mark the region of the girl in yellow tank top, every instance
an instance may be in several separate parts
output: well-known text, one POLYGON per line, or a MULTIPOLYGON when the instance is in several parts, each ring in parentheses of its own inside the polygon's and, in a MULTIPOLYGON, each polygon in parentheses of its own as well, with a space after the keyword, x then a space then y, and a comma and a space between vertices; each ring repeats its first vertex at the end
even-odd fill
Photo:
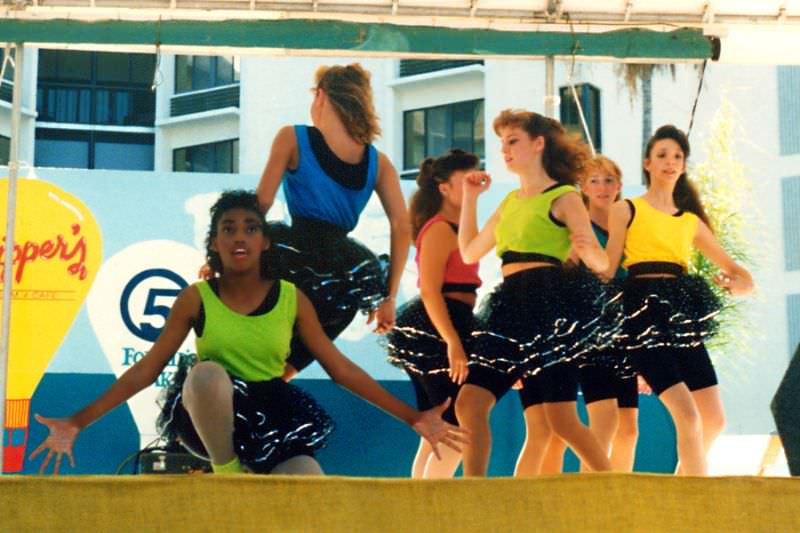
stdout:
POLYGON ((495 248, 503 261, 503 279, 478 312, 479 326, 466 382, 459 394, 455 407, 460 425, 471 432, 472 443, 464 448, 464 475, 485 475, 488 469, 489 439, 488 415, 495 404, 517 381, 521 381, 520 399, 523 407, 528 437, 514 474, 524 476, 540 474, 544 452, 552 431, 564 439, 592 470, 610 470, 610 461, 591 432, 579 421, 576 410, 577 390, 577 357, 610 338, 612 307, 600 281, 587 271, 567 271, 562 264, 572 248, 584 263, 597 272, 607 269, 607 257, 592 231, 588 214, 574 185, 589 155, 588 146, 568 136, 559 122, 531 112, 505 110, 494 121, 494 130, 501 139, 503 155, 508 169, 519 176, 520 188, 510 193, 482 229, 478 232, 476 212, 477 196, 489 187, 490 178, 487 173, 475 172, 466 178, 459 228, 459 247, 465 262, 475 262, 495 248))
POLYGON ((687 135, 673 126, 663 126, 656 131, 645 149, 644 172, 649 189, 641 198, 616 203, 610 212, 608 252, 611 264, 605 276, 611 277, 624 253, 628 276, 623 287, 625 312, 624 339, 635 369, 645 378, 671 414, 676 427, 681 474, 703 476, 706 472, 706 453, 725 425, 717 378, 703 343, 716 329, 716 316, 720 309, 719 301, 703 278, 687 273, 693 247, 697 249, 717 265, 721 272, 714 281, 720 287, 735 295, 743 295, 752 291, 753 283, 749 272, 739 265, 724 251, 715 238, 699 198, 687 178, 686 163, 690 150, 687 135), (694 423, 699 417, 701 424, 694 423))

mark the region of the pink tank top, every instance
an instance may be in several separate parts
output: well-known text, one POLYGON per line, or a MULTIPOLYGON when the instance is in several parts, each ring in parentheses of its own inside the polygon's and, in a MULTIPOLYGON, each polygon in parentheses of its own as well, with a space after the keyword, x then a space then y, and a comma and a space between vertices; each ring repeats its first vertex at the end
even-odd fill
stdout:
MULTIPOLYGON (((456 249, 449 256, 445 267, 445 271, 443 279, 443 292, 466 292, 467 288, 462 288, 452 287, 452 285, 470 285, 476 288, 481 285, 481 280, 479 276, 479 264, 465 264, 458 249, 456 249), (446 286, 451 284, 451 288, 446 286)), ((416 249, 415 260, 419 274, 416 286, 420 286, 420 270, 421 244, 425 233, 432 224, 441 221, 447 222, 457 232, 457 227, 450 223, 441 215, 435 215, 423 226, 419 232, 415 243, 416 249)))

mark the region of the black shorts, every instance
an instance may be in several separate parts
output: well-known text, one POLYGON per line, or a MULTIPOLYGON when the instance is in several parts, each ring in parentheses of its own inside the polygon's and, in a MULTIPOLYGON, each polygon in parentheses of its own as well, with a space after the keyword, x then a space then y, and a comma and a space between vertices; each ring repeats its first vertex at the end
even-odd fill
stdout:
POLYGON ((719 383, 707 350, 702 344, 695 347, 687 348, 657 348, 634 350, 632 357, 634 367, 643 377, 650 386, 655 394, 659 395, 667 389, 681 382, 685 383, 690 391, 698 390, 713 386, 719 383))
POLYGON ((500 372, 487 367, 475 365, 471 367, 466 383, 481 387, 489 391, 499 400, 514 384, 517 380, 522 379, 523 387, 520 391, 520 399, 523 409, 538 404, 571 401, 576 401, 577 397, 578 381, 577 366, 573 363, 560 362, 546 368, 533 376, 524 376, 522 371, 507 373, 500 372))
POLYGON ((615 369, 606 366, 588 365, 579 368, 579 377, 581 390, 586 404, 609 399, 617 399, 619 408, 638 408, 638 388, 636 376, 621 377, 615 369))
POLYGON ((424 411, 439 405, 450 398, 451 402, 447 409, 442 413, 442 418, 452 424, 459 425, 455 414, 455 404, 456 398, 461 387, 451 380, 447 372, 422 375, 411 371, 407 371, 412 383, 415 393, 418 411, 424 411))

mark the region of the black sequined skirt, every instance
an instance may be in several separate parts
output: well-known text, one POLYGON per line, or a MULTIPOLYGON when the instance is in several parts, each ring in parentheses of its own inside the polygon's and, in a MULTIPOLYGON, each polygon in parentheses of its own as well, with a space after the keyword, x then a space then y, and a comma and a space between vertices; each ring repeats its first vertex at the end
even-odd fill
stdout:
MULTIPOLYGON (((447 345, 430 319, 421 298, 416 297, 401 306, 398 310, 395 327, 387 334, 388 361, 392 364, 413 373, 424 375, 447 372, 449 368, 447 353, 447 345)), ((458 333, 466 354, 471 352, 473 340, 472 333, 475 327, 475 319, 472 306, 457 300, 445 298, 447 309, 454 327, 458 333)))
POLYGON ((686 274, 680 276, 656 278, 630 277, 623 282, 625 318, 619 345, 628 350, 644 348, 673 347, 682 348, 695 347, 711 338, 719 329, 718 316, 722 308, 722 303, 704 278, 696 275, 686 274))
POLYGON ((533 374, 546 367, 561 362, 573 361, 591 351, 609 347, 621 326, 621 296, 617 290, 600 282, 593 274, 579 268, 544 267, 525 270, 507 277, 499 284, 481 306, 477 314, 478 328, 474 334, 475 338, 470 364, 485 366, 503 372, 524 372, 533 374))
MULTIPOLYGON (((233 387, 234 429, 233 437, 234 449, 242 464, 255 473, 268 473, 282 462, 299 455, 310 455, 326 445, 328 437, 334 428, 333 421, 311 396, 301 389, 278 378, 262 382, 249 382, 230 376, 233 387)), ((208 454, 181 401, 183 384, 188 373, 185 368, 177 371, 173 384, 165 391, 157 426, 163 438, 169 441, 176 440, 195 455, 208 459, 208 454)))
POLYGON ((315 308, 322 324, 349 316, 348 323, 358 311, 366 313, 376 308, 387 295, 388 255, 377 256, 360 242, 348 236, 345 231, 327 223, 305 219, 298 219, 291 226, 278 222, 269 222, 269 230, 273 243, 269 252, 269 258, 276 275, 293 283, 308 296, 315 308))

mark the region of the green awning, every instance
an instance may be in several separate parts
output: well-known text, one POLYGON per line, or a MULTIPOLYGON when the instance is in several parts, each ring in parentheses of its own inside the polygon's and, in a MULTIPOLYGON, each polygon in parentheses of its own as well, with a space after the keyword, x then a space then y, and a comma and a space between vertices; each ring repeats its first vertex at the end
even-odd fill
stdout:
POLYGON ((259 20, 207 20, 129 21, 122 20, 94 21, 51 19, 36 20, 0 19, 0 41, 42 44, 152 45, 159 41, 163 46, 229 47, 255 51, 259 49, 290 49, 312 53, 316 51, 351 53, 361 55, 391 55, 413 57, 417 54, 452 56, 565 57, 574 55, 583 59, 669 60, 698 61, 718 55, 718 42, 704 36, 701 29, 686 28, 665 32, 635 28, 605 32, 577 33, 553 31, 518 31, 403 25, 383 23, 361 23, 323 19, 259 20))

